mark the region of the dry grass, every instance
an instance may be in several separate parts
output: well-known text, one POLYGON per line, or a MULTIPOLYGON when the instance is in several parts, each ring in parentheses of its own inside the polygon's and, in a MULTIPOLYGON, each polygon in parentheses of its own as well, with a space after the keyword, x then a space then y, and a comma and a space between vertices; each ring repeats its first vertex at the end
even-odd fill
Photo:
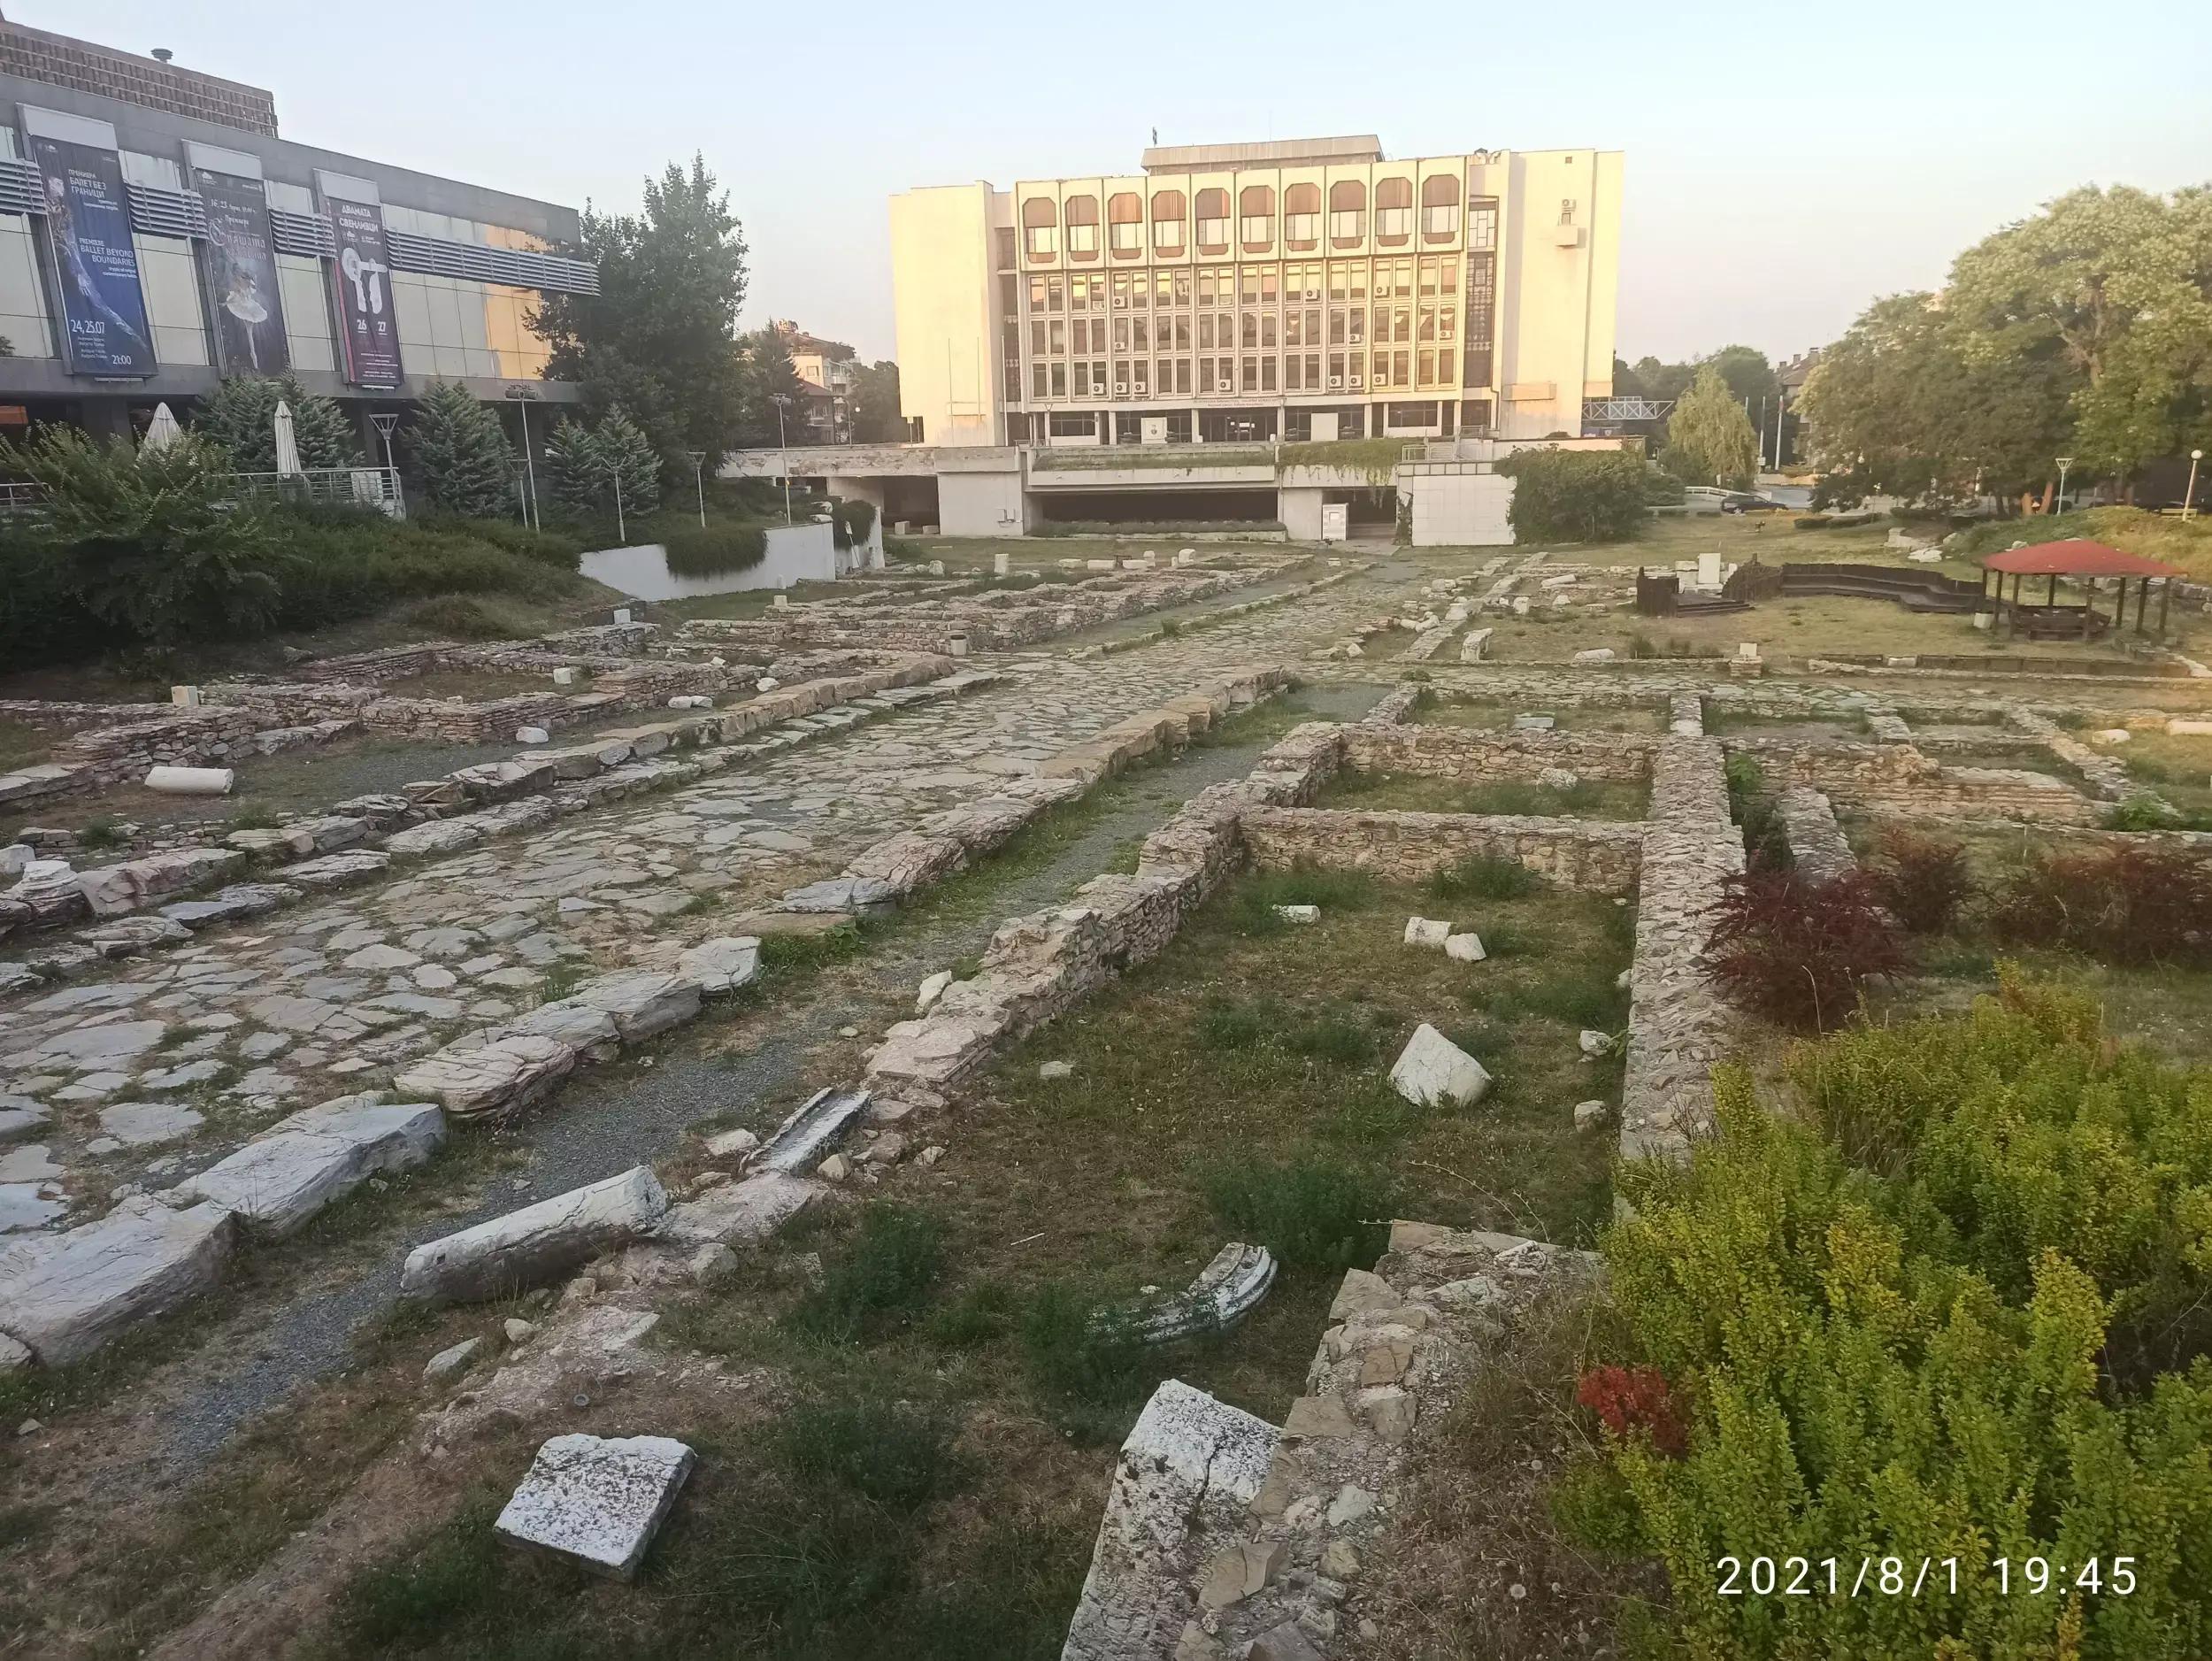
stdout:
POLYGON ((1317 800, 1317 807, 1489 815, 1509 814, 1632 821, 1644 819, 1649 791, 1643 782, 1586 779, 1571 787, 1554 787, 1532 781, 1500 780, 1475 782, 1425 775, 1371 773, 1348 769, 1337 773, 1317 800))
POLYGON ((1570 1465, 1597 1453, 1595 1429, 1574 1399, 1577 1377, 1605 1314, 1581 1289, 1563 1285, 1546 1293, 1520 1313, 1507 1336, 1481 1349, 1448 1415, 1418 1431, 1408 1459, 1411 1490, 1402 1515, 1361 1579, 1362 1610, 1381 1630, 1379 1636, 1348 1649, 1365 1661, 1425 1661, 1440 1657, 1483 1657, 1483 1661, 1544 1661, 1559 1657, 1615 1657, 1630 1651, 1625 1638, 1640 1628, 1640 1611, 1662 1593, 1664 1578, 1655 1567, 1596 1555, 1564 1535, 1551 1514, 1550 1489, 1570 1465))

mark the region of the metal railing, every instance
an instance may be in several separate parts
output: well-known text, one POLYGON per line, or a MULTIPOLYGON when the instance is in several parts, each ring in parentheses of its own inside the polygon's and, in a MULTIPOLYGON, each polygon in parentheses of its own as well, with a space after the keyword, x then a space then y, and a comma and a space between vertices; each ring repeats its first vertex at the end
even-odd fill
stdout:
POLYGON ((1631 396, 1620 396, 1609 398, 1586 398, 1583 402, 1583 418, 1585 421, 1607 423, 1626 421, 1655 420, 1665 415, 1673 406, 1673 400, 1631 396))
POLYGON ((324 505, 373 507, 397 519, 406 518, 403 489, 397 469, 384 467, 355 467, 308 470, 298 473, 254 473, 232 474, 241 499, 324 505))
POLYGON ((44 488, 35 483, 0 481, 0 519, 44 519, 48 517, 44 488))

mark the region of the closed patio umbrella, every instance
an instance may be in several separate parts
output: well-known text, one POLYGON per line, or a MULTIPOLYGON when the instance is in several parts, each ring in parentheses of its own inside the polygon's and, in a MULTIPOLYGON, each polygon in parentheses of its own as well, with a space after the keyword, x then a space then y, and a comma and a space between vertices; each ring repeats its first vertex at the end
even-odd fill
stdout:
POLYGON ((276 470, 280 476, 296 475, 303 473, 295 432, 293 413, 287 401, 279 400, 274 411, 274 428, 276 456, 276 470))
POLYGON ((165 401, 157 404, 142 442, 142 449, 157 451, 166 450, 181 435, 182 429, 165 401))

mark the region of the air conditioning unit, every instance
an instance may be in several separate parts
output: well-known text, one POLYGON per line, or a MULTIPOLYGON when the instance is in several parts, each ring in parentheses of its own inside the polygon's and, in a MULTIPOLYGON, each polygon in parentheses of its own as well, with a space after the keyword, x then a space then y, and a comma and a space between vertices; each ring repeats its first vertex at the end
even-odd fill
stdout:
POLYGON ((1116 395, 1119 396, 1126 396, 1129 393, 1129 384, 1125 381, 1116 382, 1115 388, 1116 395))
POLYGON ((1356 374, 1348 376, 1348 384, 1351 389, 1360 389, 1363 384, 1363 376, 1356 374))
POLYGON ((1117 295, 1112 303, 1117 309, 1125 309, 1128 304, 1128 296, 1117 295))
MULTIPOLYGON (((1327 384, 1329 388, 1335 389, 1342 388, 1344 384, 1344 377, 1340 375, 1329 376, 1327 384)), ((1357 384, 1356 380, 1354 384, 1357 384)))
POLYGON ((1317 302, 1322 298, 1322 290, 1317 288, 1309 288, 1303 290, 1303 299, 1308 303, 1317 302))
POLYGON ((1216 388, 1218 393, 1227 393, 1233 392, 1235 388, 1235 383, 1233 378, 1217 378, 1216 388))

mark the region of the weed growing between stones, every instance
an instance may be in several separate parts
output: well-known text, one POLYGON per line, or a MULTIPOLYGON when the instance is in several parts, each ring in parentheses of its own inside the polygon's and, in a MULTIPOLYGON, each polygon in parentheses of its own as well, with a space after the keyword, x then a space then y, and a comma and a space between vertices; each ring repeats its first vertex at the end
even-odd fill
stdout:
POLYGON ((1893 979, 1910 963, 1896 920, 1884 907, 1870 878, 1861 870, 1823 882, 1811 882, 1793 871, 1755 871, 1727 877, 1701 965, 1733 1002, 1788 1029, 1802 1031, 1826 1030, 1841 1025, 1856 1011, 1870 983, 1893 979))
POLYGON ((1545 886, 1543 879, 1517 860, 1487 855, 1473 855, 1432 876, 1426 886, 1430 897, 1445 902, 1469 900, 1516 900, 1533 895, 1545 886))
POLYGON ((1393 1215, 1392 1190, 1379 1172, 1307 1157, 1293 1162, 1259 1165, 1228 1162, 1210 1167, 1200 1178, 1209 1205, 1233 1238, 1266 1246, 1286 1266, 1337 1271, 1371 1265, 1387 1243, 1387 1219, 1393 1215))
POLYGON ((936 1216, 907 1207, 880 1203, 864 1211, 856 1234, 828 1262, 820 1285, 789 1312, 785 1320, 795 1331, 840 1343, 870 1342, 910 1324, 933 1289, 943 1264, 945 1227, 936 1216))

